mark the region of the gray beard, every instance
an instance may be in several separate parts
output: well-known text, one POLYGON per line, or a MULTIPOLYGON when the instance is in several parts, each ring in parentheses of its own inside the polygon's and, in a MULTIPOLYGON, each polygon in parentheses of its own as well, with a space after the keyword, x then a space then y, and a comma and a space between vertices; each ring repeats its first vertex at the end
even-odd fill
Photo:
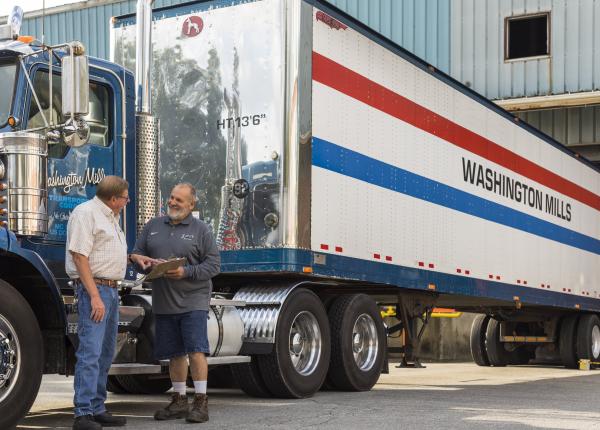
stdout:
POLYGON ((172 221, 182 221, 188 215, 183 211, 177 211, 170 208, 169 208, 167 212, 167 214, 172 221))

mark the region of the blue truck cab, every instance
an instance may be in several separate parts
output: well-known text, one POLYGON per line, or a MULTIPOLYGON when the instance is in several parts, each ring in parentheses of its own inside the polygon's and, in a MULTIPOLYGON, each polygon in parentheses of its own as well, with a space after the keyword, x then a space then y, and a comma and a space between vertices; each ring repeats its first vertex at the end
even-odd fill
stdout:
POLYGON ((131 186, 132 202, 122 216, 123 229, 131 246, 135 239, 135 126, 125 118, 133 118, 133 75, 120 66, 95 58, 89 58, 89 106, 87 115, 83 115, 88 142, 80 147, 69 146, 69 138, 61 126, 69 119, 63 108, 63 58, 70 55, 71 45, 47 49, 38 44, 9 39, 0 41, 0 138, 2 145, 0 160, 1 179, 0 278, 0 402, 3 406, 0 427, 4 428, 27 411, 35 397, 42 373, 70 374, 72 367, 76 338, 68 335, 68 315, 73 295, 64 266, 66 226, 73 207, 95 196, 95 186, 106 174, 126 177, 131 186), (44 145, 35 146, 36 134, 46 141, 44 145), (23 383, 18 375, 26 375, 30 383, 23 383))

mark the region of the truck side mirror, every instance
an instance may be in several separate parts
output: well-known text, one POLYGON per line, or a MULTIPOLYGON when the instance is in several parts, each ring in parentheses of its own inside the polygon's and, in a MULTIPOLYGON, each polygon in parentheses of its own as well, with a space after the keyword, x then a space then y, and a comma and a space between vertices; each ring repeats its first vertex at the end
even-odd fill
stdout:
POLYGON ((84 116, 88 114, 89 106, 89 69, 87 56, 81 55, 75 55, 73 56, 65 56, 62 60, 62 110, 64 116, 70 116, 71 114, 84 116))
POLYGON ((82 44, 78 42, 71 43, 71 55, 65 56, 62 60, 62 109, 64 117, 69 117, 63 130, 63 136, 67 145, 76 147, 84 145, 89 140, 90 130, 88 125, 82 117, 88 114, 89 108, 89 71, 88 58, 84 55, 84 48, 82 44))

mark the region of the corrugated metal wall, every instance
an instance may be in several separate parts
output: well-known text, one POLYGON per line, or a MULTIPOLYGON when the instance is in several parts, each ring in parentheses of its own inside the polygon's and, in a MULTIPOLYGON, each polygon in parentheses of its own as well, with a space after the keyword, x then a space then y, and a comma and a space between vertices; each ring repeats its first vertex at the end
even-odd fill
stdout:
POLYGON ((597 164, 600 164, 600 106, 589 106, 585 107, 578 107, 521 112, 516 115, 522 119, 597 164))
MULTIPOLYGON (((44 24, 45 42, 49 44, 55 44, 73 40, 80 40, 86 47, 89 55, 106 59, 110 56, 109 33, 110 17, 118 16, 135 12, 136 2, 135 0, 113 2, 107 1, 106 4, 84 8, 85 3, 76 3, 60 9, 68 9, 57 13, 50 13, 45 16, 44 24)), ((37 16, 33 18, 28 18, 26 13, 21 33, 34 35, 40 40, 42 35, 42 16, 37 16)), ((174 0, 156 0, 154 4, 155 8, 168 6, 185 2, 174 0)))
POLYGON ((600 88, 600 31, 597 26, 600 21, 600 0, 504 0, 492 1, 470 0, 453 0, 451 4, 451 75, 491 99, 541 95, 594 90, 600 88), (504 21, 506 17, 532 13, 550 10, 551 46, 550 59, 504 62, 504 21))
MULTIPOLYGON (((450 0, 332 0, 333 4, 445 72, 450 70, 450 0)), ((47 15, 44 22, 46 42, 51 44, 73 40, 81 40, 88 49, 88 54, 107 59, 109 55, 109 21, 111 17, 135 12, 135 0, 129 0, 118 2, 108 2, 102 5, 84 8, 82 4, 75 4, 62 8, 67 10, 47 15)), ((26 13, 22 33, 35 35, 40 39, 42 34, 42 17, 28 18, 26 13)), ((156 0, 153 7, 157 8, 185 2, 176 0, 156 0)))
POLYGON ((450 71, 450 0, 328 0, 333 4, 393 41, 446 73, 450 71))

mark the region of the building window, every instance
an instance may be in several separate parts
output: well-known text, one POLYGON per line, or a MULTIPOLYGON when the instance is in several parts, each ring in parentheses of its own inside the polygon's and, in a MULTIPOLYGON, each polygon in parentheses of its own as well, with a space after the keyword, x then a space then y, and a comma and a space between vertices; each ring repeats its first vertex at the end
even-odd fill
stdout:
POLYGON ((535 57, 541 57, 550 55, 550 13, 538 14, 506 18, 505 23, 505 60, 520 60, 535 57))

